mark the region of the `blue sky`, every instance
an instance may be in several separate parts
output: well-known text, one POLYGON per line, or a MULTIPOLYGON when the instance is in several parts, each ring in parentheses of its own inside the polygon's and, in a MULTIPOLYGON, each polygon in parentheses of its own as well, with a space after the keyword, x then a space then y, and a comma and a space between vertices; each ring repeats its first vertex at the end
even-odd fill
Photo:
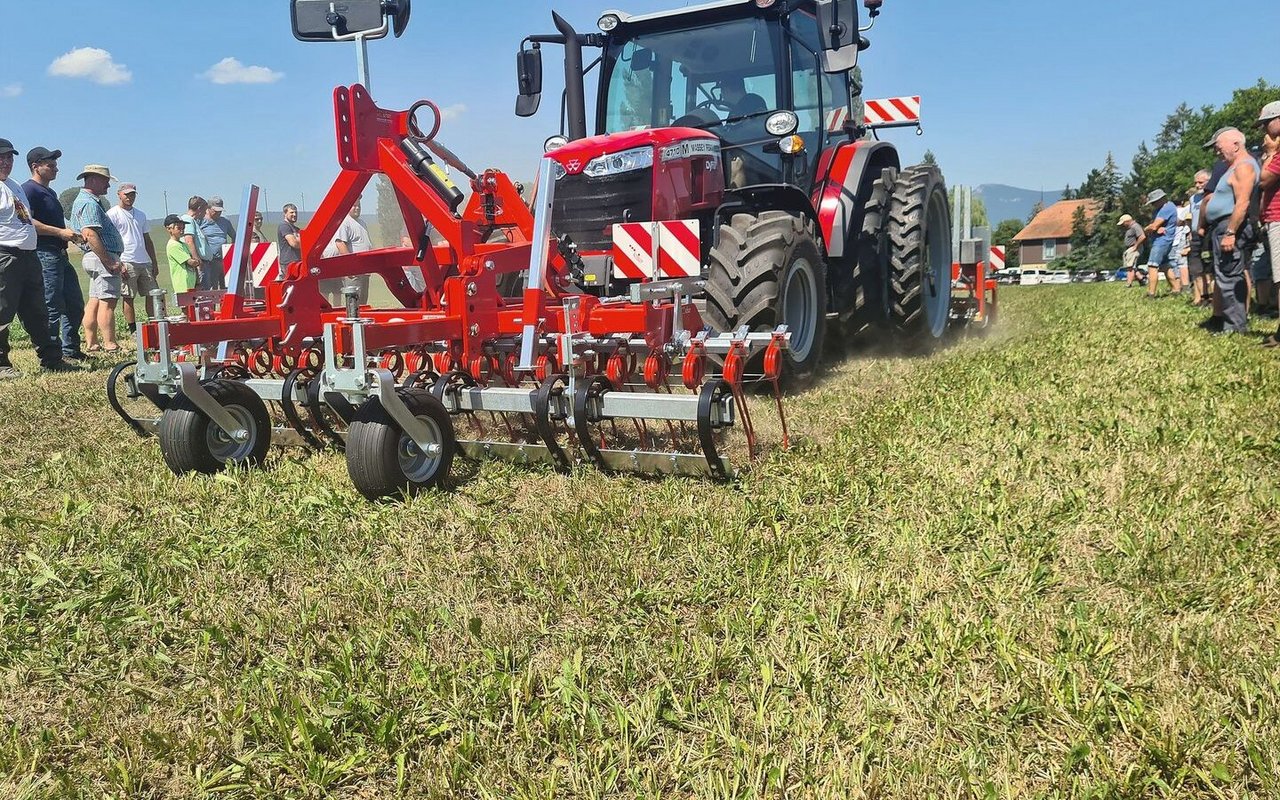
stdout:
MULTIPOLYGON (((85 0, 56 0, 56 19, 49 18, 50 3, 7 1, 4 74, 0 79, 0 136, 11 139, 22 153, 39 144, 65 151, 57 189, 68 187, 83 163, 103 163, 140 186, 139 206, 153 217, 182 206, 189 194, 223 195, 235 214, 246 183, 258 182, 272 210, 291 200, 313 210, 336 172, 330 95, 334 85, 355 82, 355 51, 352 45, 298 43, 291 36, 287 0, 229 0, 210 4, 85 0)), ((1280 3, 1241 3, 1232 39, 1212 31, 1214 3, 1173 0, 1155 4, 1109 0, 1058 3, 1041 0, 888 0, 862 59, 869 97, 922 94, 925 136, 907 130, 888 133, 912 162, 931 147, 952 184, 1003 183, 1051 191, 1079 181, 1112 150, 1126 168, 1138 141, 1152 139, 1164 117, 1180 102, 1220 105, 1234 88, 1277 77, 1275 32, 1280 29, 1280 3)), ((514 53, 523 34, 552 31, 549 11, 554 7, 582 30, 591 30, 604 5, 584 0, 418 0, 406 36, 370 43, 373 95, 383 107, 402 108, 425 96, 449 111, 439 138, 476 169, 495 165, 522 179, 533 175, 543 139, 557 130, 558 48, 547 48, 544 109, 529 121, 514 117, 514 53)), ((635 14, 669 8, 681 0, 605 0, 635 14)))

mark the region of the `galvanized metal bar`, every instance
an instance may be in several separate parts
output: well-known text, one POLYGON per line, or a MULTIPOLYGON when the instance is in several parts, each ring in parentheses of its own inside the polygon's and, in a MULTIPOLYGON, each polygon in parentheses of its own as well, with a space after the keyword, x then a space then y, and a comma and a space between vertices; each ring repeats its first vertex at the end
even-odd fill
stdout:
MULTIPOLYGON (((243 294, 246 290, 244 277, 249 274, 252 253, 249 245, 254 216, 257 208, 259 188, 251 183, 245 190, 241 205, 241 222, 233 243, 233 251, 235 255, 230 274, 226 278, 227 289, 222 302, 235 302, 234 297, 243 300, 243 294)), ((216 360, 222 362, 226 361, 231 342, 224 340, 218 343, 216 351, 216 360)))
POLYGON ((235 441, 242 442, 248 439, 249 431, 240 426, 239 422, 220 404, 205 389, 198 378, 195 365, 188 363, 179 363, 177 367, 179 374, 181 390, 209 419, 235 441))
POLYGON ((401 429, 423 453, 433 455, 439 453, 443 444, 435 440, 426 424, 411 413, 396 391, 394 375, 388 370, 376 369, 368 372, 374 378, 371 394, 379 399, 383 407, 401 429))
MULTIPOLYGON (((550 226, 555 188, 555 170, 558 165, 553 159, 544 156, 537 178, 537 205, 534 211, 534 228, 530 253, 530 262, 525 284, 526 300, 524 307, 525 318, 533 311, 526 295, 530 289, 540 290, 544 281, 548 258, 548 244, 551 234, 550 226)), ((539 320, 524 318, 519 362, 516 369, 523 370, 534 370, 534 347, 539 320)))

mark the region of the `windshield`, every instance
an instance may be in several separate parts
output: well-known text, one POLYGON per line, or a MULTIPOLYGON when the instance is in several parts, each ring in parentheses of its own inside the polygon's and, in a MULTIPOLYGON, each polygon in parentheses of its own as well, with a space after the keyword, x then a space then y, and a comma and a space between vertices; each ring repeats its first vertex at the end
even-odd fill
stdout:
POLYGON ((729 143, 752 141, 760 136, 763 125, 751 126, 736 121, 761 116, 780 107, 777 82, 779 53, 775 49, 782 40, 777 19, 748 18, 711 25, 639 35, 622 43, 611 45, 607 58, 611 63, 604 114, 604 133, 655 127, 684 126, 712 129, 729 143))

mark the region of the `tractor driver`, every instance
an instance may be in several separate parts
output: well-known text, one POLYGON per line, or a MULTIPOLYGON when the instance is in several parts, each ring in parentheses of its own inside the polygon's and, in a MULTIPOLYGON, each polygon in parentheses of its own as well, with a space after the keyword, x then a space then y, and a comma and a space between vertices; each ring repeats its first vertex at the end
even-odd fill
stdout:
POLYGON ((722 102, 729 107, 728 118, 733 119, 763 112, 769 109, 766 102, 760 95, 746 92, 744 82, 741 77, 729 77, 720 82, 722 102))

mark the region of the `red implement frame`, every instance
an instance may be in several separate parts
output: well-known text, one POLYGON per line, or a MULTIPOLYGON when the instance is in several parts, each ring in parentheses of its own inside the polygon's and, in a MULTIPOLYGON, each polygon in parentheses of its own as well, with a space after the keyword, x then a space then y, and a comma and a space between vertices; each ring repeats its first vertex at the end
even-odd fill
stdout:
MULTIPOLYGON (((643 336, 650 348, 659 348, 683 331, 695 333, 704 327, 694 306, 683 305, 678 326, 673 325, 676 305, 670 301, 603 304, 591 295, 574 295, 575 303, 567 304, 566 265, 553 242, 533 243, 534 218, 513 183, 503 172, 488 170, 471 181, 472 194, 460 215, 434 185, 418 173, 400 144, 404 140, 425 144, 429 139, 417 135, 408 111, 390 111, 377 107, 361 85, 334 89, 337 153, 341 170, 301 236, 301 260, 282 271, 281 279, 266 286, 265 304, 249 304, 233 290, 228 292, 211 318, 170 324, 169 346, 262 340, 266 352, 295 361, 321 337, 326 323, 336 323, 338 350, 349 352, 347 310, 332 307, 319 292, 319 281, 362 275, 379 275, 404 307, 389 309, 360 308, 360 317, 373 321, 364 328, 369 350, 403 349, 442 343, 457 362, 470 364, 486 355, 485 345, 500 337, 518 337, 527 311, 534 312, 537 334, 589 333, 595 336, 643 336), (394 189, 410 241, 422 243, 418 248, 394 247, 327 258, 321 254, 371 178, 384 174, 394 189), (533 246, 548 247, 546 277, 541 287, 529 287, 521 299, 503 299, 497 288, 498 277, 528 268, 533 246), (403 269, 411 265, 420 268, 426 285, 423 291, 414 290, 403 269), (427 230, 434 230, 444 243, 431 245, 427 230), (504 241, 491 242, 497 232, 504 241)), ((156 348, 160 343, 153 323, 143 327, 143 347, 156 348)))

